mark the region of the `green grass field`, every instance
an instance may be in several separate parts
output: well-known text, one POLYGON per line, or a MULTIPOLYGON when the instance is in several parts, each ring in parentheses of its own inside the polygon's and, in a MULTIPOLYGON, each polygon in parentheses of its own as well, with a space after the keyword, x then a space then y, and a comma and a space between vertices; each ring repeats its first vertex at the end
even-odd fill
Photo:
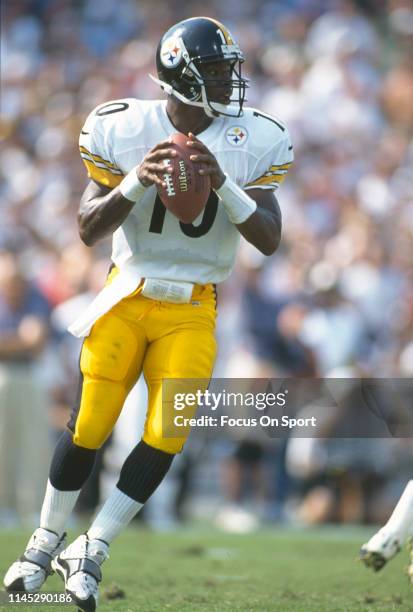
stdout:
MULTIPOLYGON (((188 529, 166 534, 151 533, 140 529, 131 529, 123 534, 112 547, 110 559, 105 563, 99 610, 103 612, 143 612, 252 611, 256 612, 277 611, 331 611, 413 610, 413 595, 403 571, 407 563, 407 554, 405 550, 396 559, 378 574, 373 574, 356 561, 359 546, 373 531, 364 529, 327 527, 323 529, 300 531, 279 528, 263 530, 253 535, 229 535, 210 530, 188 529), (124 597, 109 600, 105 590, 115 586, 124 591, 124 597)), ((11 560, 21 553, 29 533, 0 532, 0 567, 2 574, 11 560)), ((72 606, 0 606, 0 610, 73 610, 72 606)), ((58 577, 50 576, 46 591, 60 591, 62 583, 58 577)))

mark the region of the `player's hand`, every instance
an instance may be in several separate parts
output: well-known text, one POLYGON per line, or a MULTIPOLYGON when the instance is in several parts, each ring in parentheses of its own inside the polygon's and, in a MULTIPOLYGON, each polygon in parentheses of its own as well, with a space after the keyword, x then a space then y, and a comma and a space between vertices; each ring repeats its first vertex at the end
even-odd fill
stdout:
POLYGON ((159 143, 147 153, 141 164, 137 168, 137 175, 141 183, 146 187, 155 184, 155 185, 166 186, 162 176, 165 172, 172 173, 172 167, 166 166, 164 160, 169 159, 176 156, 176 150, 172 149, 170 140, 166 140, 159 143))
POLYGON ((204 163, 204 167, 199 170, 199 173, 203 175, 210 175, 211 187, 215 190, 220 188, 223 184, 226 178, 215 157, 204 144, 191 133, 189 131, 187 145, 194 149, 195 149, 194 154, 190 156, 191 161, 204 163))

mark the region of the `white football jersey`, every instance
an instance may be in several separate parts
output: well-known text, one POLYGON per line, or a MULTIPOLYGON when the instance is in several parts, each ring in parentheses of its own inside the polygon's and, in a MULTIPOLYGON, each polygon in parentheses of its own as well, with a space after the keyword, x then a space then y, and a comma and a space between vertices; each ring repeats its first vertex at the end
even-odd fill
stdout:
MULTIPOLYGON (((142 278, 164 279, 171 281, 185 281, 198 284, 217 283, 227 278, 233 267, 240 234, 230 221, 216 193, 212 191, 204 210, 192 224, 183 224, 165 208, 158 195, 155 186, 151 186, 113 235, 112 260, 120 271, 116 278, 100 292, 92 303, 69 328, 70 332, 79 337, 88 335, 95 321, 119 301, 137 288, 142 278)), ((166 113, 166 101, 145 101, 127 98, 100 105, 89 116, 80 134, 80 152, 91 179, 112 188, 118 185, 126 174, 141 163, 146 154, 157 144, 176 132, 166 113)), ((197 136, 216 157, 223 171, 244 190, 256 188, 275 190, 284 179, 293 158, 292 147, 286 127, 280 121, 247 107, 242 118, 217 117, 206 130, 197 136)))
MULTIPOLYGON (((228 218, 224 207, 213 190, 206 207, 193 224, 183 224, 165 208, 157 194, 156 186, 151 186, 113 236, 112 260, 121 270, 125 265, 136 273, 137 283, 141 277, 185 281, 201 284, 220 282, 227 278, 233 267, 240 234, 228 218)), ((140 164, 147 153, 158 143, 177 131, 168 118, 165 100, 142 100, 127 98, 106 103, 97 107, 88 117, 80 135, 80 151, 90 178, 112 188, 120 183, 124 175, 140 164)), ((292 147, 287 129, 280 121, 247 107, 242 118, 217 117, 206 130, 197 136, 215 156, 223 171, 242 188, 277 189, 284 178, 293 159, 292 147)))

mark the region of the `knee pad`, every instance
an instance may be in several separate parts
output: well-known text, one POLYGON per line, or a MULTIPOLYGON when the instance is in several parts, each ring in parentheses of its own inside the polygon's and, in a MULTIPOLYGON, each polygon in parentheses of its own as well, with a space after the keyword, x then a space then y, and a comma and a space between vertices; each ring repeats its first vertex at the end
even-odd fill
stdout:
POLYGON ((66 430, 62 435, 57 444, 52 460, 50 468, 49 477, 52 486, 61 491, 76 491, 80 489, 89 476, 94 466, 96 455, 96 451, 80 447, 73 442, 72 434, 66 430))
POLYGON ((181 453, 186 442, 188 438, 164 438, 160 436, 156 436, 145 433, 142 438, 145 443, 156 449, 166 453, 175 455, 181 453))
POLYGON ((74 433, 73 439, 74 443, 85 448, 92 449, 97 449, 101 447, 111 433, 122 409, 126 396, 126 390, 124 384, 100 379, 86 378, 83 383, 82 393, 80 407, 73 429, 74 433))
POLYGON ((141 440, 128 456, 123 465, 117 485, 118 489, 139 503, 145 503, 162 481, 170 467, 174 457, 173 453, 172 455, 152 447, 141 440))
MULTIPOLYGON (((146 420, 144 431, 142 438, 144 442, 154 448, 167 453, 176 454, 181 452, 185 443, 189 436, 190 430, 190 426, 180 427, 175 426, 169 411, 153 411, 146 420)), ((194 416, 195 409, 191 409, 191 412, 185 413, 185 416, 194 416)))

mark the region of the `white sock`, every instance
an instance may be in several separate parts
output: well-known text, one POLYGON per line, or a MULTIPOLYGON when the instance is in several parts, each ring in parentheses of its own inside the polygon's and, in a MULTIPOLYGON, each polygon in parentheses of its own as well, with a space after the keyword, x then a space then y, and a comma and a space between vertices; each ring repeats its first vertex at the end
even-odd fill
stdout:
POLYGON ((49 480, 48 480, 40 518, 40 527, 56 533, 61 536, 67 521, 74 507, 81 490, 73 491, 61 491, 53 487, 49 480))
POLYGON ((126 527, 143 505, 128 496, 115 487, 101 509, 87 532, 89 539, 100 539, 109 543, 126 527))
POLYGON ((399 534, 403 539, 407 537, 413 526, 413 480, 410 480, 404 490, 391 516, 386 524, 383 528, 384 531, 395 532, 399 534))

